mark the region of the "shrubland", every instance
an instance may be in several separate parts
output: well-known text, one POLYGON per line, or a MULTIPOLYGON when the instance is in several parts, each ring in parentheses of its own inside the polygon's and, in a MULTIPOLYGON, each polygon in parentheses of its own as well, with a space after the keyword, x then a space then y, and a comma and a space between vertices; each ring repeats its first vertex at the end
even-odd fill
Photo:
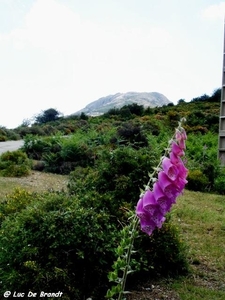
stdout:
MULTIPOLYGON (((109 285, 107 275, 115 259, 115 249, 121 240, 121 231, 127 223, 130 210, 134 210, 141 191, 148 180, 149 174, 158 163, 179 120, 184 116, 187 120, 185 127, 188 134, 186 157, 186 165, 189 171, 187 188, 191 190, 225 194, 225 174, 217 159, 217 141, 219 106, 219 94, 216 90, 211 96, 194 98, 192 102, 179 101, 177 105, 170 105, 159 108, 147 109, 135 104, 119 109, 113 109, 100 117, 74 116, 65 118, 59 117, 54 121, 28 126, 21 126, 14 131, 25 139, 23 148, 14 154, 8 153, 0 156, 0 166, 7 166, 2 172, 2 176, 9 165, 14 166, 12 170, 22 170, 12 176, 27 175, 21 171, 33 169, 60 174, 69 175, 68 191, 37 192, 33 193, 18 189, 1 199, 0 208, 1 233, 0 240, 0 262, 1 294, 6 290, 14 289, 26 291, 53 290, 61 290, 64 294, 64 299, 103 299, 109 285)), ((135 242, 136 252, 133 256, 132 264, 136 272, 127 280, 130 286, 139 278, 171 277, 185 275, 190 272, 188 248, 177 225, 174 221, 172 212, 167 215, 167 220, 161 229, 155 230, 150 237, 140 233, 135 242)))

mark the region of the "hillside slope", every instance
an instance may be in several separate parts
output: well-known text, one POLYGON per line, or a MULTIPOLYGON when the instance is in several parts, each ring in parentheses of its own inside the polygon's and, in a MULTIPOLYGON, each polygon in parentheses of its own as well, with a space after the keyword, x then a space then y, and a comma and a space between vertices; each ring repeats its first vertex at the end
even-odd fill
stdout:
POLYGON ((75 114, 86 113, 84 114, 95 116, 100 115, 108 111, 113 108, 120 108, 126 105, 133 104, 131 103, 136 103, 139 105, 141 105, 146 108, 147 107, 160 107, 164 105, 166 105, 170 103, 169 99, 162 94, 157 92, 128 92, 126 93, 118 93, 113 95, 109 95, 101 98, 88 104, 86 107, 75 113, 75 114))

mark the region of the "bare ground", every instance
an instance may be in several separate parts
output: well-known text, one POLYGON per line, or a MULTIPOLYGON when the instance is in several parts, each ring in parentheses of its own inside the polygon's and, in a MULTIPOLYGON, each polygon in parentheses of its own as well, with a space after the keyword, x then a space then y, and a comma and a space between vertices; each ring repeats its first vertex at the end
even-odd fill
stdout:
POLYGON ((137 289, 137 291, 132 291, 130 295, 128 296, 128 300, 180 300, 180 298, 176 292, 169 287, 169 286, 170 285, 163 280, 162 281, 156 282, 150 282, 143 285, 144 286, 140 285, 137 289))
POLYGON ((0 177, 0 195, 4 195, 9 193, 13 191, 13 189, 17 187, 21 187, 30 191, 34 191, 38 192, 43 191, 62 191, 62 190, 66 191, 67 189, 68 176, 63 175, 53 174, 36 171, 32 171, 29 176, 17 178, 13 177, 0 177))

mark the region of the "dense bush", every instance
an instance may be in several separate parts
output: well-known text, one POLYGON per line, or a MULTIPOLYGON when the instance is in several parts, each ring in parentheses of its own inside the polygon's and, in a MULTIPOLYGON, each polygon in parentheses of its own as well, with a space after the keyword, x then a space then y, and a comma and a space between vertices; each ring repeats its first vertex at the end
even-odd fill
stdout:
POLYGON ((30 160, 25 153, 20 150, 16 150, 18 151, 11 151, 13 152, 8 151, 4 153, 0 156, 0 174, 1 176, 10 177, 19 177, 28 175, 31 169, 31 165, 32 165, 30 160))
POLYGON ((7 139, 8 138, 4 135, 0 134, 0 142, 6 141, 7 139))
POLYGON ((120 143, 123 144, 127 145, 131 145, 135 148, 145 147, 148 146, 148 142, 147 138, 141 129, 141 127, 132 123, 125 123, 117 129, 117 133, 121 141, 120 143))
MULTIPOLYGON (((101 155, 95 165, 93 169, 79 169, 81 168, 76 169, 70 174, 69 191, 76 194, 80 190, 84 191, 90 190, 94 190, 103 195, 108 194, 113 195, 114 200, 113 205, 116 212, 123 203, 128 203, 133 208, 139 195, 141 189, 143 189, 143 183, 148 181, 148 172, 152 172, 152 167, 156 164, 157 158, 154 151, 148 151, 144 148, 137 151, 132 147, 122 147, 109 151, 102 151, 101 155)), ((111 211, 111 213, 115 213, 111 211)))
POLYGON ((187 187, 192 190, 201 191, 213 192, 217 192, 222 189, 219 188, 221 179, 223 176, 220 169, 220 163, 217 158, 217 152, 218 136, 212 133, 213 132, 209 132, 203 136, 199 134, 196 135, 192 134, 188 135, 186 156, 187 158, 187 167, 189 168, 188 183, 187 187))
POLYGON ((135 114, 137 116, 142 116, 144 112, 144 107, 141 105, 136 104, 138 103, 133 103, 124 106, 120 108, 114 108, 110 109, 107 113, 104 114, 104 117, 118 116, 122 119, 124 120, 128 120, 134 118, 135 114))
POLYGON ((187 274, 189 270, 189 264, 187 258, 187 246, 178 227, 174 225, 171 221, 170 215, 167 215, 167 219, 162 228, 154 231, 150 237, 146 236, 141 233, 140 239, 137 239, 135 246, 136 249, 140 249, 138 254, 136 256, 137 261, 141 261, 141 268, 142 272, 134 274, 134 279, 143 274, 148 277, 153 277, 157 274, 161 276, 174 276, 187 274), (143 272, 146 268, 147 272, 143 272))
POLYGON ((208 191, 209 189, 209 181, 207 177, 203 174, 201 170, 189 170, 188 176, 187 180, 188 180, 187 188, 194 191, 208 191))
POLYGON ((84 135, 81 131, 75 135, 71 136, 67 138, 57 135, 48 137, 42 137, 27 135, 24 140, 24 144, 23 148, 29 157, 36 160, 42 161, 44 166, 44 170, 48 172, 64 174, 69 174, 77 166, 85 166, 93 164, 94 159, 95 155, 92 148, 96 146, 96 140, 88 139, 93 135, 89 134, 84 135))
POLYGON ((93 157, 94 155, 92 150, 92 146, 86 136, 85 139, 83 135, 79 136, 80 135, 76 136, 73 136, 70 138, 64 140, 60 154, 61 157, 64 162, 67 161, 76 162, 77 165, 83 166, 87 166, 92 164, 93 162, 93 157))
POLYGON ((215 178, 214 183, 213 190, 218 193, 224 195, 225 195, 225 171, 224 167, 220 167, 218 168, 217 169, 217 174, 215 178))
POLYGON ((17 134, 14 130, 5 128, 5 127, 0 126, 0 143, 1 141, 14 140, 19 140, 20 138, 19 134, 17 134))
POLYGON ((220 176, 216 178, 214 186, 214 190, 218 193, 222 195, 225 195, 225 175, 221 176, 220 176))
MULTIPOLYGON (((27 206, 15 213, 11 207, 11 213, 2 222, 1 228, 0 245, 0 264, 1 294, 6 290, 21 290, 24 292, 46 290, 51 291, 58 290, 62 291, 65 299, 85 299, 89 296, 96 297, 93 299, 100 299, 99 295, 104 294, 106 290, 107 276, 107 271, 110 267, 114 257, 113 252, 118 236, 118 232, 115 228, 110 216, 102 210, 97 211, 92 207, 87 206, 83 207, 76 198, 68 197, 63 194, 47 194, 43 195, 35 196, 35 201, 31 202, 27 201, 27 206)), ((3 209, 4 204, 1 203, 1 211, 5 210, 3 209)), ((13 201, 17 209, 18 205, 13 201)), ((19 201, 20 196, 16 195, 19 201)), ((5 205, 9 208, 8 202, 5 205)))
MULTIPOLYGON (((119 212, 115 215, 110 214, 104 207, 104 196, 97 193, 87 191, 84 199, 81 195, 71 196, 61 193, 32 194, 21 190, 16 190, 12 195, 8 195, 5 201, 0 203, 1 230, 0 243, 0 273, 1 283, 0 294, 7 290, 20 290, 24 292, 46 290, 59 290, 63 292, 64 299, 73 299, 80 300, 90 298, 97 300, 104 299, 108 284, 107 275, 115 258, 114 251, 120 240, 121 219, 118 218, 119 212)), ((186 253, 177 228, 168 221, 164 225, 162 229, 157 231, 150 237, 141 233, 135 244, 135 248, 139 251, 133 256, 139 267, 137 274, 130 281, 144 274, 148 276, 163 275, 173 275, 182 274, 187 271, 186 253)))
POLYGON ((149 135, 150 134, 157 136, 159 135, 162 128, 161 129, 160 125, 163 125, 155 119, 154 119, 149 116, 145 115, 140 119, 141 125, 144 131, 145 132, 149 135))
POLYGON ((42 159, 44 154, 57 153, 61 150, 62 137, 61 139, 61 137, 57 135, 48 137, 42 137, 30 135, 28 135, 24 138, 24 142, 23 149, 26 153, 28 157, 36 160, 40 160, 42 159))
POLYGON ((15 188, 15 190, 10 194, 6 195, 5 199, 0 201, 0 223, 8 216, 15 213, 18 213, 25 208, 30 202, 36 198, 36 194, 32 193, 20 188, 15 188))

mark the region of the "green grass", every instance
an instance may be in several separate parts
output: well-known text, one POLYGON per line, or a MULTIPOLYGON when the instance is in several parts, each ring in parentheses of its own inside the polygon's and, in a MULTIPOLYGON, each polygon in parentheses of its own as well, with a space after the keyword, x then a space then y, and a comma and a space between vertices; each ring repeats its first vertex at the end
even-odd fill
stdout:
POLYGON ((188 282, 183 282, 179 284, 176 284, 176 283, 172 285, 174 289, 176 289, 178 293, 181 300, 224 300, 225 298, 225 293, 224 291, 214 290, 205 287, 201 287, 193 285, 193 282, 187 283, 188 282))
POLYGON ((209 299, 207 300, 225 299, 225 212, 225 196, 197 192, 185 191, 183 196, 179 197, 177 203, 174 207, 172 214, 173 221, 182 229, 183 237, 188 247, 188 256, 191 266, 191 272, 189 276, 177 280, 172 283, 171 288, 175 290, 178 293, 181 300, 196 299, 209 299))
POLYGON ((7 178, 7 179, 4 177, 0 177, 0 197, 3 197, 7 194, 12 193, 13 190, 18 186, 20 186, 14 183, 16 182, 12 180, 7 178))

